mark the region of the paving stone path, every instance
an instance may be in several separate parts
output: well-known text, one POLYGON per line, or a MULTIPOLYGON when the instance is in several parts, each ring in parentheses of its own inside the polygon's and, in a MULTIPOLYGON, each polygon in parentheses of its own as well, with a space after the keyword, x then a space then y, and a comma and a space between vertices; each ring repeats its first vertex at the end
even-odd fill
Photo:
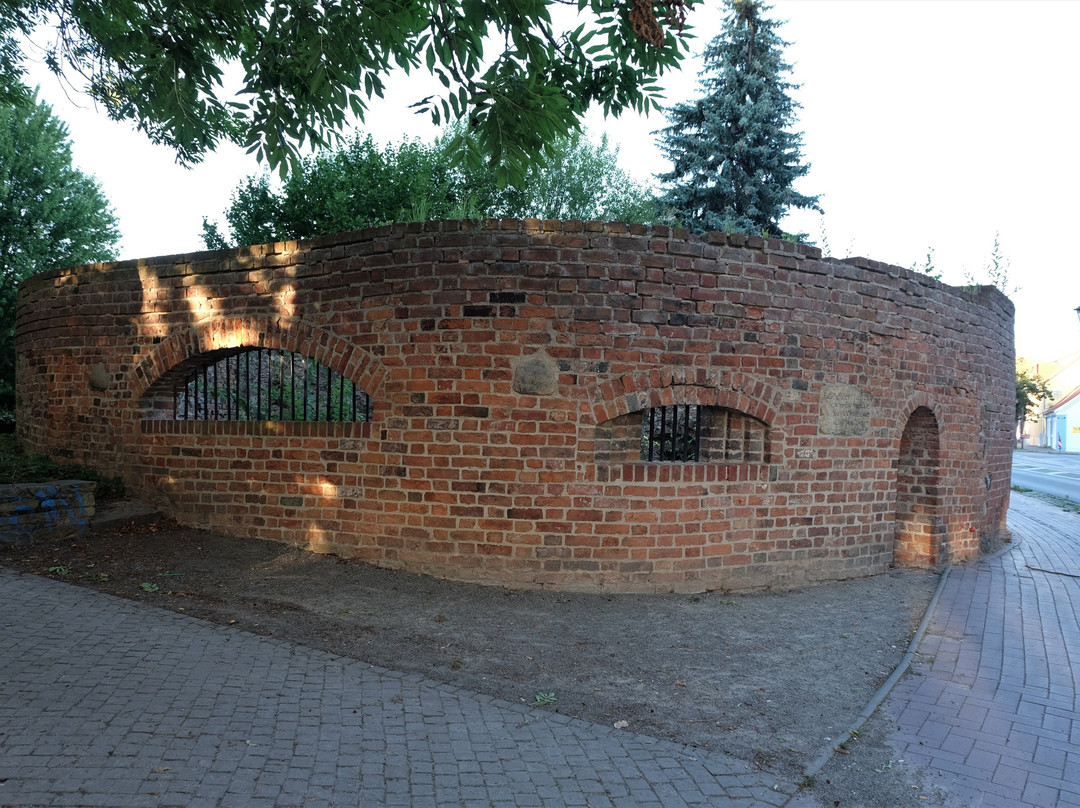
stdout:
MULTIPOLYGON (((70 585, 0 569, 0 806, 465 806, 725 806, 784 806, 795 792, 795 784, 778 781, 737 760, 469 692, 450 686, 146 607, 70 585)), ((953 568, 920 646, 920 674, 902 679, 881 708, 899 729, 891 741, 907 764, 923 766, 935 785, 965 806, 1080 806, 1080 702, 1080 517, 1018 495, 1008 516, 1015 544, 993 557, 953 568)))
POLYGON ((0 569, 0 806, 215 806, 249 808, 296 806, 451 806, 497 808, 540 806, 726 806, 781 806, 797 787, 760 772, 739 760, 479 695, 417 676, 403 674, 140 605, 82 588, 0 569))
POLYGON ((901 729, 893 739, 904 762, 925 767, 933 783, 966 805, 988 808, 1080 806, 1080 702, 1077 697, 1077 678, 1080 674, 1080 517, 1032 498, 1014 495, 1008 517, 1015 545, 993 557, 953 568, 918 652, 926 662, 917 666, 922 675, 903 678, 882 707, 901 729))

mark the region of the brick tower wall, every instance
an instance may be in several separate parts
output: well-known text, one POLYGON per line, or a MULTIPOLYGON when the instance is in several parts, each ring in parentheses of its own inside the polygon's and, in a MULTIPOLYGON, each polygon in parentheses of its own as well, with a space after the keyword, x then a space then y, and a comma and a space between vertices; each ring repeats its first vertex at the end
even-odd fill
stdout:
POLYGON ((18 435, 27 449, 122 475, 129 488, 190 526, 270 539, 438 576, 508 585, 620 591, 691 591, 786 586, 879 573, 893 563, 932 566, 973 555, 999 537, 1008 500, 1014 404, 1012 304, 994 288, 958 289, 913 272, 868 260, 822 258, 818 249, 747 236, 712 234, 705 240, 664 227, 508 220, 397 225, 305 241, 71 268, 34 277, 21 290, 17 325, 18 435), (311 357, 358 384, 374 401, 370 422, 332 423, 173 420, 173 390, 193 363, 244 346, 286 349, 311 357), (648 462, 639 457, 641 410, 671 404, 701 405, 710 418, 701 462, 648 462), (905 540, 913 510, 933 531, 934 541, 905 540), (910 419, 920 450, 900 445, 910 419), (731 451, 732 423, 746 443, 731 451))

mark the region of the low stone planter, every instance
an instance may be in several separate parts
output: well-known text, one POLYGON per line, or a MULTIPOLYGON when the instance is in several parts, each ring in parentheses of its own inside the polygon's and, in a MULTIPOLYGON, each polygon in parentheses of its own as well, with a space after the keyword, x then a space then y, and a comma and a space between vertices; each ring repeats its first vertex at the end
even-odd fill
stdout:
POLYGON ((0 486, 0 545, 23 545, 39 538, 58 538, 81 534, 88 530, 95 511, 96 482, 76 480, 62 480, 45 483, 8 484, 0 486))

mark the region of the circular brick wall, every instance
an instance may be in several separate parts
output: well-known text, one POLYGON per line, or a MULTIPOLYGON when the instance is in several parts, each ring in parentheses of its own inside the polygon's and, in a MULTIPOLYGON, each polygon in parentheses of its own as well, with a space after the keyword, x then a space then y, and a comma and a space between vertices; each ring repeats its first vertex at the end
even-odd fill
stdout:
POLYGON ((753 237, 713 234, 706 240, 661 227, 511 220, 481 224, 444 222, 386 227, 301 242, 66 269, 34 278, 21 291, 18 325, 19 436, 30 449, 97 465, 189 525, 271 539, 439 576, 504 584, 629 591, 685 591, 780 586, 878 573, 893 563, 931 566, 972 555, 999 535, 1008 499, 1013 403, 1012 305, 994 289, 960 290, 913 272, 863 259, 823 259, 817 249, 753 237), (362 387, 375 402, 371 422, 343 423, 173 420, 174 387, 192 365, 244 346, 283 349, 314 359, 362 387), (640 458, 642 412, 671 405, 691 405, 708 427, 697 462, 648 461, 640 458))

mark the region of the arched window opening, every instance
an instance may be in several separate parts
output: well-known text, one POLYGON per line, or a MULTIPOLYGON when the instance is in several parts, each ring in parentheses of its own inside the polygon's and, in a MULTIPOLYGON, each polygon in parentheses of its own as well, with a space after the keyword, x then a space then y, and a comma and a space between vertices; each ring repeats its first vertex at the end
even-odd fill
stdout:
POLYGON ((742 412, 722 407, 693 404, 677 404, 643 409, 616 417, 597 426, 595 447, 597 461, 609 463, 659 462, 676 463, 761 464, 768 463, 768 425, 742 412))
POLYGON ((174 419, 189 421, 293 421, 326 422, 371 421, 373 405, 371 398, 355 383, 313 359, 290 351, 253 347, 223 355, 215 354, 193 368, 174 390, 174 419))
POLYGON ((640 460, 651 462, 765 463, 767 425, 745 414, 725 408, 685 404, 648 408, 641 412, 641 445, 640 460))

